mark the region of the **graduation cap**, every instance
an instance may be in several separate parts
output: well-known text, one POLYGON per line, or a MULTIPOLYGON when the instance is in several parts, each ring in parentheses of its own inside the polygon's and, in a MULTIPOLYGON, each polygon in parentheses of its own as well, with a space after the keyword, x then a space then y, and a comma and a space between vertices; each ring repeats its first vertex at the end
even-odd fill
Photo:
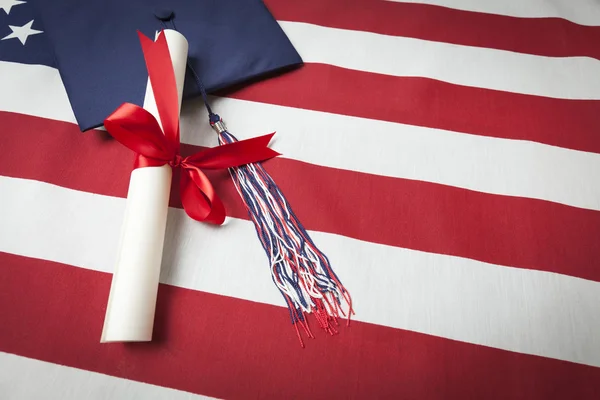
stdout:
MULTIPOLYGON (((105 0, 100 1, 58 0, 54 1, 36 0, 35 5, 53 48, 58 68, 80 128, 84 130, 101 126, 104 119, 124 101, 142 105, 147 79, 146 70, 136 31, 140 31, 150 37, 163 28, 161 21, 173 19, 177 28, 189 41, 189 65, 197 72, 208 93, 249 81, 302 64, 302 60, 283 31, 262 2, 258 0, 105 0)), ((201 94, 189 70, 183 98, 192 97, 201 94)))

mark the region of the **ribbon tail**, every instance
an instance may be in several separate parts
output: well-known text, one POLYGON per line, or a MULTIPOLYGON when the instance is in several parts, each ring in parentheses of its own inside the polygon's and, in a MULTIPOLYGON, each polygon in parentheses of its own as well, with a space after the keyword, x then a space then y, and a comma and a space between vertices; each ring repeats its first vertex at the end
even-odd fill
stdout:
POLYGON ((225 222, 226 212, 224 205, 219 197, 215 197, 211 203, 211 209, 209 214, 204 221, 210 223, 217 225, 221 225, 225 222))
POLYGON ((200 168, 207 169, 225 169, 263 161, 279 156, 281 154, 267 146, 275 133, 269 134, 235 142, 204 150, 187 158, 186 162, 191 163, 200 168))
POLYGON ((147 69, 163 131, 169 142, 174 146, 173 151, 179 150, 179 103, 177 89, 177 85, 168 45, 164 31, 160 33, 156 41, 153 41, 138 31, 138 34, 146 64, 147 69))
POLYGON ((209 180, 203 172, 196 168, 192 167, 188 167, 181 170, 180 193, 183 207, 187 214, 195 220, 220 225, 224 222, 226 214, 225 207, 217 195, 209 180))

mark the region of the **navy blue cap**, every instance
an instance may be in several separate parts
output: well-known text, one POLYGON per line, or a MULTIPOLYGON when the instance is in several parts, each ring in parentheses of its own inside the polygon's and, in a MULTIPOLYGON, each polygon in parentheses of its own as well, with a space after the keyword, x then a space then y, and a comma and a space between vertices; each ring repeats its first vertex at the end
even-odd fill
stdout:
MULTIPOLYGON (((261 0, 106 0, 92 1, 70 0, 34 0, 37 11, 54 52, 56 62, 80 128, 84 130, 101 126, 105 118, 124 102, 142 105, 147 81, 147 73, 136 30, 151 38, 166 25, 172 30, 171 20, 189 42, 189 61, 209 93, 260 78, 301 64, 302 60, 281 28, 261 0)), ((192 76, 188 70, 183 98, 192 97, 201 94, 192 76)))

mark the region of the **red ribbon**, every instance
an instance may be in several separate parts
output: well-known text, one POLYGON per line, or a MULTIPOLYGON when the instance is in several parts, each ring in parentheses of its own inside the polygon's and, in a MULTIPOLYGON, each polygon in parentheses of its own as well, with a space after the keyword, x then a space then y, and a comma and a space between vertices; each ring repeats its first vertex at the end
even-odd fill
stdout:
POLYGON ((209 180, 201 169, 224 169, 262 161, 275 157, 280 154, 268 147, 269 142, 275 133, 203 150, 191 156, 182 158, 180 154, 179 127, 179 109, 177 87, 167 42, 163 31, 155 42, 138 32, 162 127, 151 113, 139 106, 129 103, 124 103, 108 117, 104 121, 105 128, 116 140, 138 154, 133 168, 154 167, 168 164, 174 168, 181 167, 181 184, 180 188, 182 203, 187 214, 193 219, 222 225, 225 218, 225 209, 209 180))

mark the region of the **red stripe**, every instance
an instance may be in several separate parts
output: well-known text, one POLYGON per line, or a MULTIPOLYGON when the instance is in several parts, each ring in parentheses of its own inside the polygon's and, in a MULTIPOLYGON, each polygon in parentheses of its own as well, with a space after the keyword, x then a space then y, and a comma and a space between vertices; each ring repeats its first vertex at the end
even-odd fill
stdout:
POLYGON ((434 5, 365 0, 305 0, 300 2, 283 0, 265 0, 266 4, 277 20, 303 22, 337 28, 378 33, 387 35, 400 36, 471 46, 491 48, 538 55, 559 57, 574 56, 587 56, 600 59, 600 50, 597 45, 600 40, 600 27, 592 26, 584 26, 559 18, 522 18, 458 10, 434 5))
POLYGON ((234 98, 374 119, 502 138, 529 140, 567 148, 600 153, 600 101, 559 99, 519 94, 457 85, 425 78, 401 77, 369 73, 321 64, 306 64, 300 69, 262 81, 226 95, 234 98))
POLYGON ((159 289, 154 341, 150 343, 128 344, 99 344, 111 276, 107 274, 40 260, 0 253, 0 317, 3 327, 0 331, 0 350, 19 355, 106 374, 221 398, 307 398, 412 398, 416 399, 453 398, 510 398, 539 399, 558 398, 597 399, 600 392, 600 369, 572 363, 489 348, 366 323, 353 322, 350 328, 342 327, 340 334, 332 338, 320 331, 304 350, 300 347, 289 323, 287 312, 282 308, 163 285, 159 289))
MULTIPOLYGON (((339 234, 367 241, 431 252, 465 257, 502 265, 555 272, 600 281, 600 273, 596 260, 600 259, 600 213, 539 200, 488 194, 431 183, 386 177, 313 165, 289 159, 274 159, 265 165, 284 192, 300 218, 308 229, 339 234)), ((0 174, 48 182, 75 189, 125 198, 133 156, 131 152, 116 142, 107 139, 107 133, 98 131, 81 134, 75 125, 28 116, 0 112, 0 124, 4 130, 0 142, 4 155, 0 159, 0 174)), ((247 219, 242 203, 225 171, 209 174, 230 215, 247 219)), ((172 206, 181 207, 177 190, 173 190, 172 206)), ((186 151, 190 153, 199 148, 186 145, 186 151)), ((177 188, 177 177, 173 187, 177 188)))

